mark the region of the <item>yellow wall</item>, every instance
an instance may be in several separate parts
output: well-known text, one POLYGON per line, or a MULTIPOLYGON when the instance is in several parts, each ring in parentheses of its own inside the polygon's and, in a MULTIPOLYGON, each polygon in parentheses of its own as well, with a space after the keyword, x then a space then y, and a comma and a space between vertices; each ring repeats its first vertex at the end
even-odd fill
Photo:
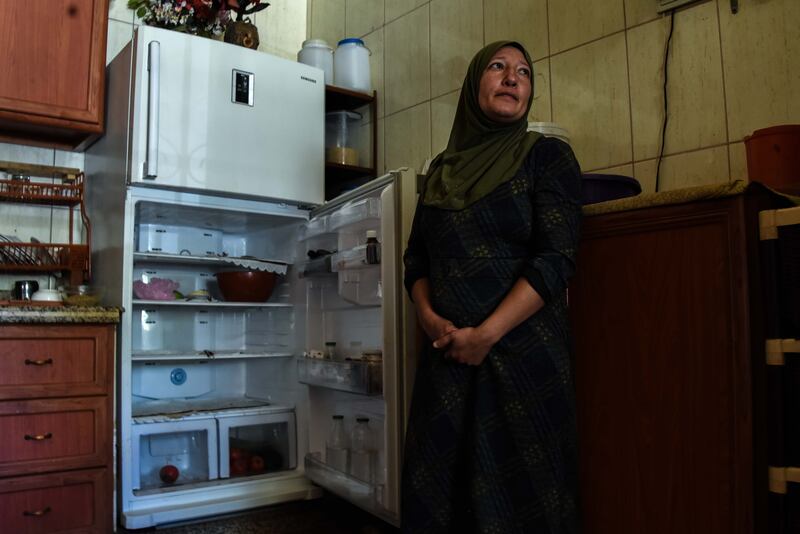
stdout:
MULTIPOLYGON (((535 100, 530 120, 553 121, 570 131, 573 147, 585 172, 611 172, 635 176, 648 191, 653 191, 663 115, 662 64, 670 19, 656 14, 657 0, 308 0, 308 38, 322 38, 333 44, 345 36, 362 36, 371 52, 372 85, 378 92, 379 171, 410 164, 420 171, 425 159, 445 148, 460 88, 469 59, 483 44, 502 38, 520 39, 532 52, 535 62, 535 100)), ((740 13, 731 15, 729 0, 706 0, 677 11, 669 67, 669 121, 662 164, 660 190, 747 177, 743 138, 757 129, 777 124, 800 123, 800 0, 740 0, 740 13)))

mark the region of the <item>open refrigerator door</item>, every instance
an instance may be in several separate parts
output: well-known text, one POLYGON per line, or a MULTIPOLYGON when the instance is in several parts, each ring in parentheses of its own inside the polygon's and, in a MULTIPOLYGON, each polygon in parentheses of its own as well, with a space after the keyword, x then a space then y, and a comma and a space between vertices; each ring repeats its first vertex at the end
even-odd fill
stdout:
POLYGON ((309 432, 309 450, 304 458, 306 474, 311 480, 373 514, 398 526, 401 453, 406 412, 402 394, 405 338, 402 321, 401 256, 406 239, 402 225, 402 212, 414 209, 401 201, 404 188, 413 188, 414 174, 405 172, 375 180, 315 211, 301 238, 297 258, 306 257, 306 261, 297 265, 299 287, 295 294, 305 299, 297 307, 305 307, 306 325, 303 356, 297 358, 298 380, 308 386, 309 432))

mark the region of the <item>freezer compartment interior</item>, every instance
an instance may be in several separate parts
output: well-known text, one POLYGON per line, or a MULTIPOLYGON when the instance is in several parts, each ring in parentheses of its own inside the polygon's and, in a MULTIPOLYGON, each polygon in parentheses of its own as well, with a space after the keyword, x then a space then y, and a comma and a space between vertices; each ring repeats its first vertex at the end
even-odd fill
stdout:
POLYGON ((187 354, 214 356, 218 355, 279 354, 290 355, 295 352, 294 329, 294 310, 290 307, 263 307, 243 308, 161 306, 150 304, 134 305, 132 313, 132 352, 135 358, 158 355, 187 354))
POLYGON ((169 488, 208 481, 218 478, 216 427, 214 419, 197 419, 193 420, 133 425, 133 490, 144 490, 160 488, 169 488))
POLYGON ((246 415, 218 415, 220 462, 220 478, 226 478, 260 475, 293 469, 297 467, 296 432, 294 411, 281 413, 246 415))

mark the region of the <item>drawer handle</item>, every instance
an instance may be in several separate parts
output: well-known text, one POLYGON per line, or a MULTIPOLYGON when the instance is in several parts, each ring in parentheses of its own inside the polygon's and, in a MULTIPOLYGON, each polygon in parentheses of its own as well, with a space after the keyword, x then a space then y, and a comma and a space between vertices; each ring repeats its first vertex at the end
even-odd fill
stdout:
POLYGON ((36 435, 34 436, 27 434, 24 437, 25 440, 32 441, 41 441, 52 438, 52 433, 48 432, 48 433, 41 435, 36 435))
POLYGON ((23 511, 23 516, 34 517, 39 517, 43 516, 51 511, 51 508, 48 506, 40 510, 32 511, 23 511))
POLYGON ((46 365, 50 365, 54 362, 52 358, 46 358, 48 359, 38 360, 25 359, 25 364, 27 365, 42 366, 46 365))

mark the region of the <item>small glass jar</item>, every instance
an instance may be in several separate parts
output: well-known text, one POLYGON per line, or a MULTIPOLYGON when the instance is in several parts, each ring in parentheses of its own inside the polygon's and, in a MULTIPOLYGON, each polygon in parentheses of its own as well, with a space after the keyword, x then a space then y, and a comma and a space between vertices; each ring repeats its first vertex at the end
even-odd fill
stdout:
POLYGON ((335 358, 336 346, 336 342, 330 342, 330 341, 325 343, 325 359, 332 360, 336 359, 335 358))
POLYGON ((377 238, 377 232, 374 230, 367 230, 366 235, 366 260, 367 264, 380 264, 380 244, 377 238))

